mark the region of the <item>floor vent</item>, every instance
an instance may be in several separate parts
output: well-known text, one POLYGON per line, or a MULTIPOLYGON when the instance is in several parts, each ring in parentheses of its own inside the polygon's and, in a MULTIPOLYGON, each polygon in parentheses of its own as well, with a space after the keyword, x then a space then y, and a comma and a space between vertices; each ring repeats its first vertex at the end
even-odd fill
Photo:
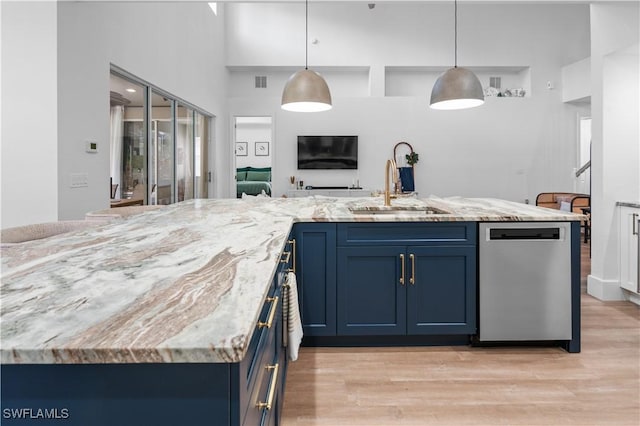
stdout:
POLYGON ((267 86, 267 77, 265 76, 255 76, 255 88, 266 88, 267 86))

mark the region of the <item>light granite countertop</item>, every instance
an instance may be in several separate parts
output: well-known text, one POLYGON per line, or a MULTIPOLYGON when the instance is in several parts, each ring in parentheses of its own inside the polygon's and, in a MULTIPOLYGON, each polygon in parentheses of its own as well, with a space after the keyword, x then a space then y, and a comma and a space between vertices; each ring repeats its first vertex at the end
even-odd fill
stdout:
POLYGON ((401 198, 393 200, 394 205, 415 208, 429 206, 447 210, 451 214, 354 214, 348 209, 366 206, 382 206, 382 198, 330 198, 317 196, 292 199, 192 200, 91 228, 2 248, 2 280, 0 288, 0 354, 2 364, 29 363, 94 363, 239 362, 243 358, 293 223, 297 222, 410 221, 578 221, 581 215, 494 199, 436 198, 423 199, 401 198))

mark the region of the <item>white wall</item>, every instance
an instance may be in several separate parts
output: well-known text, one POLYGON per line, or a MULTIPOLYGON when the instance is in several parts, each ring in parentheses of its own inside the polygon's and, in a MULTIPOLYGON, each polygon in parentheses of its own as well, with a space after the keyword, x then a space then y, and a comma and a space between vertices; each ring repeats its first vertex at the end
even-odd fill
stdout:
MULTIPOLYGON (((226 85, 228 77, 224 64, 224 8, 219 5, 217 18, 205 3, 127 3, 123 2, 85 3, 61 2, 58 6, 58 119, 59 219, 81 218, 88 211, 109 207, 107 184, 109 177, 109 75, 111 63, 211 113, 216 116, 215 140, 227 142, 228 138, 226 107, 226 85), (68 184, 69 173, 88 173, 89 184, 88 188, 70 188, 68 184), (87 138, 99 142, 100 150, 98 154, 84 153, 84 142, 87 138)), ((216 143, 214 178, 218 196, 229 194, 227 186, 218 178, 229 174, 228 156, 229 143, 216 143)))
MULTIPOLYGON (((429 86, 413 96, 384 97, 385 67, 445 67, 453 64, 453 8, 443 4, 379 4, 372 11, 364 4, 341 4, 329 2, 310 4, 309 37, 318 39, 318 43, 309 45, 309 66, 368 67, 372 96, 345 95, 328 79, 334 101, 334 110, 324 113, 305 115, 281 111, 277 94, 231 87, 231 114, 273 115, 275 120, 273 191, 277 197, 288 189, 288 176, 295 175, 312 185, 349 185, 355 177, 366 188, 380 188, 383 184, 384 161, 392 156, 394 144, 403 140, 411 143, 421 157, 416 169, 416 189, 422 194, 498 197, 517 201, 534 200, 539 191, 573 191, 572 170, 576 167, 577 115, 588 115, 589 106, 562 104, 561 68, 589 55, 589 11, 587 5, 553 5, 461 4, 459 8, 459 65, 485 67, 529 67, 530 98, 488 98, 485 106, 468 111, 436 111, 428 108, 429 86), (358 171, 297 171, 296 166, 296 135, 311 134, 357 134, 360 138, 358 171), (554 90, 547 90, 547 81, 553 82, 554 90)), ((296 65, 304 61, 304 43, 294 34, 304 34, 304 6, 292 4, 227 4, 227 62, 237 70, 296 65)))
POLYGON ((56 55, 57 25, 56 21, 57 3, 48 1, 31 3, 1 2, 2 83, 1 96, 2 109, 1 152, 1 228, 57 220, 58 200, 57 175, 57 60, 56 55))
POLYGON ((272 146, 271 142, 272 136, 271 124, 236 124, 236 142, 242 141, 247 142, 248 146, 247 156, 236 156, 236 167, 271 167, 271 156, 272 146), (255 155, 255 142, 268 142, 269 152, 267 156, 255 155))
POLYGON ((640 201, 640 136, 639 81, 638 48, 640 41, 640 5, 636 3, 620 4, 591 4, 591 40, 592 106, 593 119, 592 166, 593 185, 592 190, 592 269, 588 281, 588 293, 602 299, 623 299, 619 284, 619 226, 615 201, 640 201))
POLYGON ((580 101, 589 99, 591 94, 591 75, 590 70, 591 60, 589 57, 568 65, 562 68, 562 98, 564 102, 580 101))

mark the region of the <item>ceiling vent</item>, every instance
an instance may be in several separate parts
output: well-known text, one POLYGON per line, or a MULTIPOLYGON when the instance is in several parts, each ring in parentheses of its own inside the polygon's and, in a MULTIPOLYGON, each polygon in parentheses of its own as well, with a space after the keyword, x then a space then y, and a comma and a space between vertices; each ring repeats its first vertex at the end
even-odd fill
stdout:
POLYGON ((267 77, 265 76, 255 76, 255 88, 266 88, 267 86, 267 77))

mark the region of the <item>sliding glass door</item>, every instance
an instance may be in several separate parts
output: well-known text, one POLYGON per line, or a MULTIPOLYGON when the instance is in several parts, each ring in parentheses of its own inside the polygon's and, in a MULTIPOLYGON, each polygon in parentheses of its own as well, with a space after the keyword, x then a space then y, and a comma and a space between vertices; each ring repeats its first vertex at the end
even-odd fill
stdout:
POLYGON ((153 204, 167 204, 197 198, 207 198, 210 175, 208 168, 209 140, 211 117, 199 112, 197 108, 161 90, 114 71, 111 76, 111 161, 112 205, 153 204))
POLYGON ((152 88, 151 93, 150 123, 151 121, 150 144, 150 164, 149 183, 151 187, 151 196, 152 204, 170 204, 174 202, 175 196, 174 176, 175 162, 174 127, 174 102, 166 97, 156 93, 152 88))
POLYGON ((146 108, 146 88, 142 85, 119 76, 113 75, 111 79, 110 102, 110 196, 113 202, 123 199, 129 199, 138 203, 144 203, 146 193, 140 185, 143 185, 146 179, 146 130, 144 116, 144 112, 146 108))
POLYGON ((194 112, 193 110, 178 103, 176 114, 176 161, 177 201, 181 201, 194 198, 194 112))
POLYGON ((208 184, 211 180, 208 170, 208 157, 209 155, 208 148, 210 121, 208 116, 201 114, 195 111, 194 145, 195 151, 194 156, 195 168, 195 181, 194 198, 208 198, 208 184))

